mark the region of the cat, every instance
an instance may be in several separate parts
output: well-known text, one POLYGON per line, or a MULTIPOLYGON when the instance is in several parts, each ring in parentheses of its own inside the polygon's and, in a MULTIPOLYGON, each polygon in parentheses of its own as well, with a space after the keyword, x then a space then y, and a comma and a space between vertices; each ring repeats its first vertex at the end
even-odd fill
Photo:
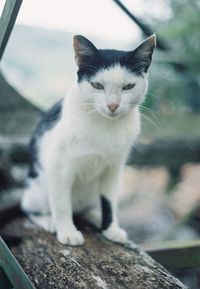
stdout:
POLYGON ((88 39, 80 35, 73 36, 73 44, 76 63, 78 67, 77 76, 77 81, 65 98, 61 100, 45 113, 33 135, 30 145, 30 167, 27 187, 22 198, 21 207, 23 211, 29 214, 33 221, 52 233, 56 233, 58 241, 62 244, 75 246, 84 244, 84 236, 75 226, 73 222, 73 214, 80 213, 83 217, 101 227, 103 235, 108 239, 115 242, 123 243, 127 242, 127 234, 119 225, 117 214, 118 205, 120 177, 130 149, 135 142, 140 131, 140 117, 139 106, 144 100, 148 85, 148 72, 156 42, 156 37, 154 33, 133 51, 105 50, 97 49, 88 39))

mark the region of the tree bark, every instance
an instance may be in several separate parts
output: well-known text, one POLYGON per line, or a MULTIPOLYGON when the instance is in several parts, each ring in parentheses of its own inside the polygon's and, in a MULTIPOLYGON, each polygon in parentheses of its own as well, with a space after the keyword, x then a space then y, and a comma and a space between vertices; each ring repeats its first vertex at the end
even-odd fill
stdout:
POLYGON ((22 237, 23 241, 17 246, 11 248, 15 256, 37 289, 66 289, 91 288, 96 289, 101 288, 126 289, 174 289, 187 288, 183 284, 149 256, 138 248, 134 248, 133 243, 124 246, 113 243, 104 239, 100 233, 82 221, 78 221, 77 225, 84 233, 86 241, 83 246, 77 247, 63 246, 57 242, 55 236, 39 229, 25 218, 13 221, 4 229, 4 233, 10 234, 22 237))

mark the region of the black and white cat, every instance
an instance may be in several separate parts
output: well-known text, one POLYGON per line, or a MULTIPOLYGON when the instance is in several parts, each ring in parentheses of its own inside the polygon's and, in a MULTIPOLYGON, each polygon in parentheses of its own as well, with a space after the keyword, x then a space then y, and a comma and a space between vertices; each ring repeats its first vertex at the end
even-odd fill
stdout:
POLYGON ((58 241, 63 244, 80 245, 84 243, 84 238, 82 232, 78 231, 73 222, 73 213, 80 213, 92 222, 101 225, 103 234, 107 238, 116 242, 127 242, 127 233, 119 227, 117 215, 119 180, 130 148, 134 143, 140 131, 140 120, 139 105, 143 102, 148 86, 148 71, 156 41, 155 34, 148 38, 138 47, 134 51, 99 50, 85 37, 79 35, 74 37, 74 43, 75 59, 78 66, 78 80, 64 99, 59 102, 45 114, 33 135, 30 146, 31 150, 31 160, 28 184, 21 203, 22 209, 29 214, 38 214, 31 217, 34 221, 48 231, 56 232, 58 241))

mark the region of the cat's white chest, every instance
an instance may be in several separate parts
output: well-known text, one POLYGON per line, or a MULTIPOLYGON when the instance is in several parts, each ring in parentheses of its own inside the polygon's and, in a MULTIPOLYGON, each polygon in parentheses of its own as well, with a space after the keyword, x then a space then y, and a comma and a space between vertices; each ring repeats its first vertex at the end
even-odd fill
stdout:
POLYGON ((138 131, 138 123, 123 124, 123 122, 115 123, 107 125, 106 123, 100 123, 93 121, 95 122, 87 122, 70 124, 70 122, 62 124, 56 128, 46 133, 41 144, 41 154, 42 162, 46 168, 51 167, 53 163, 57 163, 57 169, 54 174, 61 173, 65 178, 65 174, 73 174, 73 181, 71 193, 72 204, 75 212, 79 212, 94 204, 99 199, 99 195, 101 192, 101 177, 109 166, 119 166, 123 165, 129 149, 138 131))
POLYGON ((119 159, 124 152, 123 148, 115 143, 114 147, 114 141, 105 140, 101 134, 94 136, 91 132, 91 136, 85 138, 83 137, 75 143, 73 145, 73 151, 70 152, 73 154, 73 167, 76 177, 75 181, 80 187, 85 188, 86 191, 91 191, 91 188, 98 183, 101 176, 107 168, 115 162, 117 158, 119 159))
POLYGON ((122 161, 126 156, 132 140, 132 130, 128 131, 112 130, 108 131, 103 127, 98 127, 98 125, 96 130, 92 127, 85 129, 85 134, 80 132, 79 137, 73 144, 75 172, 76 176, 72 192, 72 201, 75 211, 78 211, 87 207, 99 201, 99 194, 101 194, 101 177, 106 171, 109 166, 122 166, 122 161))
POLYGON ((104 172, 108 164, 108 162, 103 158, 95 154, 91 154, 80 158, 75 160, 76 171, 74 181, 72 188, 72 202, 73 208, 75 212, 79 212, 97 203, 99 199, 100 189, 100 180, 101 176, 104 172))

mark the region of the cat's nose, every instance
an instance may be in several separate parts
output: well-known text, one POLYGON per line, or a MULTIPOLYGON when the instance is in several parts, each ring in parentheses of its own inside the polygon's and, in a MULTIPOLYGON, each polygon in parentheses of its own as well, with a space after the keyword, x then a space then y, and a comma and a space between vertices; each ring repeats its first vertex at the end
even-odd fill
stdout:
POLYGON ((110 109, 109 110, 113 112, 116 111, 119 106, 119 104, 115 103, 111 103, 106 106, 110 109))

